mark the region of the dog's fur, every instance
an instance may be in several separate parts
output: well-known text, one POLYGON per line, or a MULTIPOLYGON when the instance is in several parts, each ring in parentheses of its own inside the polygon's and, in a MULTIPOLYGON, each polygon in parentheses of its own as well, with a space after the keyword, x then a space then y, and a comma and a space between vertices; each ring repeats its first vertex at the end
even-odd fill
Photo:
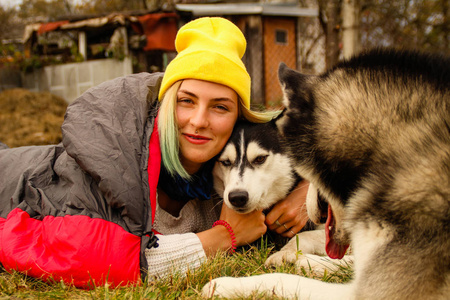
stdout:
MULTIPOLYGON (((227 297, 247 296, 256 291, 302 299, 448 299, 450 290, 450 58, 410 52, 378 49, 360 55, 342 63, 320 76, 305 76, 280 64, 279 77, 284 93, 285 111, 277 121, 278 128, 290 149, 290 154, 295 163, 295 170, 303 177, 309 180, 329 204, 329 217, 327 222, 329 243, 327 251, 338 258, 348 243, 352 243, 354 258, 354 279, 348 284, 331 284, 294 275, 276 273, 242 278, 218 278, 206 285, 203 290, 205 295, 213 294, 227 297)), ((308 214, 311 219, 317 221, 317 205, 308 199, 308 214)))

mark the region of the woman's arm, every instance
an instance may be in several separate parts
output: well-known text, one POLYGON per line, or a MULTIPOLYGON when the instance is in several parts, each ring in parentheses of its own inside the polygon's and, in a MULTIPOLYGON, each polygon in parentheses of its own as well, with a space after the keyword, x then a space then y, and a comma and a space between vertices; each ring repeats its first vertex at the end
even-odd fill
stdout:
MULTIPOLYGON (((154 277, 159 278, 164 277, 175 272, 183 275, 189 269, 196 269, 208 257, 214 256, 219 251, 226 251, 231 248, 232 243, 230 233, 225 226, 218 225, 196 234, 192 233, 161 235, 157 235, 159 246, 156 248, 146 249, 145 253, 148 264, 148 271, 150 278, 154 277)), ((220 219, 226 221, 231 227, 236 238, 236 245, 241 246, 252 242, 261 237, 265 232, 267 228, 264 222, 265 218, 261 211, 257 211, 247 214, 238 214, 223 204, 220 219)))
POLYGON ((148 273, 151 279, 155 277, 157 278, 161 278, 174 273, 177 272, 181 275, 185 274, 189 269, 193 270, 199 267, 201 263, 205 261, 206 256, 201 243, 196 234, 192 233, 186 233, 182 234, 158 235, 158 247, 144 250, 148 265, 148 273))
MULTIPOLYGON (((174 273, 175 270, 183 274, 189 269, 195 269, 208 257, 214 256, 219 251, 226 251, 230 249, 232 245, 231 235, 227 228, 221 225, 218 225, 196 234, 192 233, 163 235, 158 235, 159 241, 159 248, 146 249, 146 256, 148 263, 150 276, 155 276, 159 277, 174 273)), ((256 211, 246 214, 240 214, 222 204, 220 219, 226 221, 232 229, 236 239, 236 246, 242 246, 253 242, 262 236, 266 231, 268 227, 286 237, 293 237, 291 231, 296 233, 302 229, 308 219, 306 212, 305 201, 309 183, 303 180, 292 193, 285 199, 277 204, 266 217, 261 211, 256 211), (286 230, 283 226, 277 226, 275 223, 276 220, 287 226, 290 230, 286 230)))

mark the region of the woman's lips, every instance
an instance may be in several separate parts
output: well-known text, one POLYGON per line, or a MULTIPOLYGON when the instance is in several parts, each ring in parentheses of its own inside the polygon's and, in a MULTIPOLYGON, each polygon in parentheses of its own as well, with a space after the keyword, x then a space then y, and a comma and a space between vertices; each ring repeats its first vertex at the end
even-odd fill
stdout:
POLYGON ((211 140, 210 138, 198 135, 187 134, 183 134, 184 136, 190 143, 199 145, 204 144, 210 141, 211 140))

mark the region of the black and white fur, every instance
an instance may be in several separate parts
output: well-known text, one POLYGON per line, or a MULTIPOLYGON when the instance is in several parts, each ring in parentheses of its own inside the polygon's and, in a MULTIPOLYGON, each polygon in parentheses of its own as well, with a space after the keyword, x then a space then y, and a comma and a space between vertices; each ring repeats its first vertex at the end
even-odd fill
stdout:
MULTIPOLYGON (((258 124, 242 121, 237 123, 229 140, 220 155, 213 170, 215 190, 223 199, 227 206, 240 213, 246 213, 256 210, 268 210, 279 201, 286 198, 289 193, 297 186, 301 179, 294 170, 293 162, 283 141, 277 129, 275 119, 268 123, 258 124)), ((347 257, 343 260, 332 261, 326 257, 325 246, 325 233, 322 226, 317 226, 309 220, 297 239, 292 239, 278 252, 267 260, 266 265, 277 265, 287 261, 296 262, 298 267, 302 267, 317 275, 321 275, 325 270, 334 271, 341 265, 346 265, 351 262, 351 257, 347 257), (298 252, 303 254, 299 259, 298 252)), ((286 240, 278 238, 274 233, 271 237, 277 247, 286 244, 286 240)), ((311 189, 308 195, 308 201, 318 201, 316 189, 311 189)), ((324 205, 322 202, 322 207, 317 206, 316 212, 319 221, 323 213, 324 205)))
MULTIPOLYGON (((277 121, 277 127, 286 141, 297 172, 312 183, 329 204, 328 237, 333 250, 351 243, 354 257, 354 279, 348 284, 331 284, 299 276, 279 273, 239 278, 216 278, 204 287, 203 294, 230 297, 249 296, 256 292, 298 299, 448 299, 450 295, 450 58, 405 51, 373 50, 344 62, 320 76, 306 76, 281 65, 279 71, 279 79, 284 92, 285 112, 277 121)), ((317 221, 317 202, 306 201, 310 219, 317 221)))

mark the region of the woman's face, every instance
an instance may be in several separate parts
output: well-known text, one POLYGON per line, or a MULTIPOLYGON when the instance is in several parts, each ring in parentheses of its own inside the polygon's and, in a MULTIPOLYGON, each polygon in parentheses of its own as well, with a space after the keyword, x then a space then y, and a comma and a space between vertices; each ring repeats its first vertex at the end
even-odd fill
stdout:
POLYGON ((188 173, 193 174, 206 162, 218 154, 225 145, 229 138, 238 117, 238 97, 236 92, 232 89, 223 85, 206 81, 191 79, 185 79, 182 83, 177 93, 177 104, 176 109, 178 128, 179 126, 180 155, 181 163, 188 173))

